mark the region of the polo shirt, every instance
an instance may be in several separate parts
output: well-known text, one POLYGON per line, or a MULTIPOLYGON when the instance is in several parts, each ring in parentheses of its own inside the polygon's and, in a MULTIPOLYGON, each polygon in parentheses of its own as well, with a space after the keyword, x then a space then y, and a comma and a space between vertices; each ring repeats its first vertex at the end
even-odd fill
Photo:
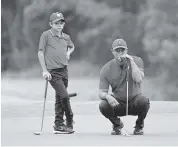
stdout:
POLYGON ((57 34, 51 29, 42 33, 41 38, 40 36, 39 47, 39 51, 43 51, 44 53, 45 63, 48 70, 56 69, 58 68, 62 68, 67 65, 68 65, 68 60, 66 56, 67 55, 67 51, 68 47, 70 47, 74 46, 74 45, 71 40, 69 35, 62 33, 62 37, 57 36, 57 34))
MULTIPOLYGON (((99 89, 108 91, 109 90, 109 86, 111 86, 113 95, 116 98, 121 100, 126 101, 127 93, 126 80, 127 76, 126 71, 128 70, 128 95, 129 102, 131 100, 137 95, 141 93, 141 83, 138 83, 133 80, 132 75, 132 70, 129 58, 124 64, 122 63, 117 59, 112 59, 112 60, 105 64, 102 68, 100 72, 100 78, 99 89), (127 62, 130 67, 129 69, 129 71, 127 67, 127 62)), ((144 65, 142 59, 138 57, 134 56, 132 56, 134 60, 135 64, 136 63, 140 70, 144 72, 144 65)))

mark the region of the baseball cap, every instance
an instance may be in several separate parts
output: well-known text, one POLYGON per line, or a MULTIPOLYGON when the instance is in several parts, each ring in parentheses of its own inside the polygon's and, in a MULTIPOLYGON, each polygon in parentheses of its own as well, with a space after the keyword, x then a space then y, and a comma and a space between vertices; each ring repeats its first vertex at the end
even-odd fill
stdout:
POLYGON ((113 51, 114 50, 118 48, 122 48, 129 49, 127 47, 127 43, 122 39, 117 39, 113 42, 112 47, 113 51))
POLYGON ((50 21, 57 20, 61 20, 65 21, 64 18, 63 14, 58 12, 54 12, 56 13, 52 13, 50 17, 50 21))

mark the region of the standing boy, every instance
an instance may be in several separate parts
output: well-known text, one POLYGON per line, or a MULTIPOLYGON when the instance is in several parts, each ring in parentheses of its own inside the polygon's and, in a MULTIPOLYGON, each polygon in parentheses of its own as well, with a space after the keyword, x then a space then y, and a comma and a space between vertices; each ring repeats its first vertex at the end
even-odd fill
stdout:
POLYGON ((55 112, 54 131, 58 131, 62 133, 73 133, 73 115, 67 90, 68 84, 68 69, 67 71, 68 60, 70 59, 70 55, 74 50, 74 45, 71 40, 69 35, 65 34, 62 30, 63 30, 65 24, 65 20, 62 13, 56 12, 57 13, 52 13, 49 24, 52 28, 48 30, 44 32, 43 32, 40 38, 39 45, 38 57, 43 71, 43 77, 48 80, 54 89, 55 91, 55 112), (65 111, 66 120, 66 124, 64 124, 64 118, 63 120, 64 113, 65 111))

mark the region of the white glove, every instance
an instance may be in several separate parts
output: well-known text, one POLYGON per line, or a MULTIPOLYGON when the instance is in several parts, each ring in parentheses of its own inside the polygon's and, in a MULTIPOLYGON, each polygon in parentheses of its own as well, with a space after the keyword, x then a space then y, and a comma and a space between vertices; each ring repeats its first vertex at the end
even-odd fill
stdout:
POLYGON ((51 80, 52 79, 51 74, 47 71, 45 71, 41 74, 43 74, 43 78, 49 80, 51 80))

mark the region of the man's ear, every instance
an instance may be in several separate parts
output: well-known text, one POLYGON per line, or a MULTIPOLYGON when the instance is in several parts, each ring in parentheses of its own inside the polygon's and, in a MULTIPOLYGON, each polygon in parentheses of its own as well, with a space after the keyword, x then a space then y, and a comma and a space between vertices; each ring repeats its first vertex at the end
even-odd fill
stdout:
POLYGON ((128 52, 127 48, 124 52, 125 53, 127 54, 128 52))
POLYGON ((52 28, 52 23, 50 22, 49 23, 49 24, 52 28))

